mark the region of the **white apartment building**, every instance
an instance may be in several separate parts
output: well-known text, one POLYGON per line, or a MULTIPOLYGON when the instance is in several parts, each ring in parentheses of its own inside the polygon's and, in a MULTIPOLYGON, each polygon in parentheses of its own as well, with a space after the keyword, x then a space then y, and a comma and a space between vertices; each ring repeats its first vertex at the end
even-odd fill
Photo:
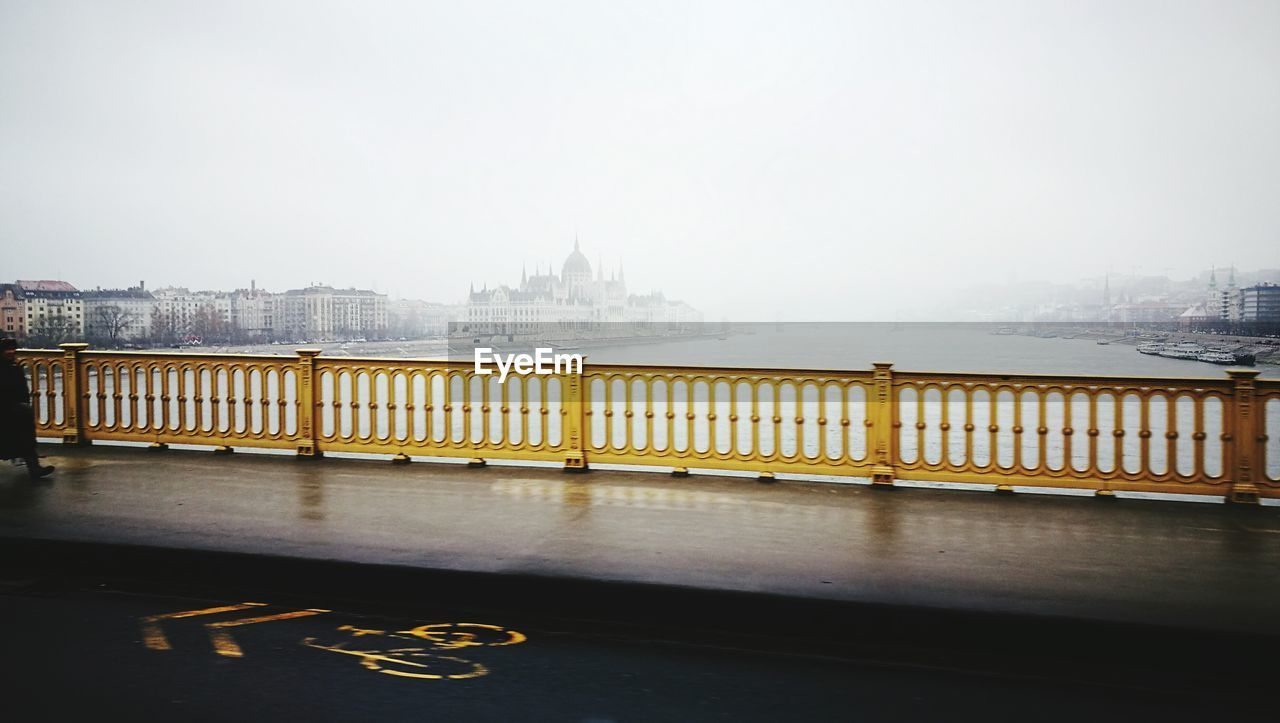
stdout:
POLYGON ((273 310, 273 330, 276 337, 299 341, 317 341, 352 338, 379 338, 385 336, 389 326, 388 297, 369 290, 341 289, 317 285, 301 289, 290 290, 275 296, 273 310))
POLYGON ((153 294, 155 301, 153 312, 152 334, 155 338, 168 336, 183 339, 190 338, 200 315, 208 315, 211 309, 220 318, 229 318, 229 309, 219 308, 217 301, 218 293, 211 291, 192 292, 183 287, 164 287, 156 290, 153 294))
POLYGON ((138 286, 125 289, 96 289, 82 292, 85 318, 86 337, 91 340, 133 341, 147 338, 151 336, 156 301, 154 296, 145 289, 145 282, 138 286))
POLYGON ((84 307, 80 291, 66 281, 52 280, 19 280, 14 283, 24 297, 24 323, 27 334, 34 337, 48 332, 63 337, 83 338, 85 331, 84 307))

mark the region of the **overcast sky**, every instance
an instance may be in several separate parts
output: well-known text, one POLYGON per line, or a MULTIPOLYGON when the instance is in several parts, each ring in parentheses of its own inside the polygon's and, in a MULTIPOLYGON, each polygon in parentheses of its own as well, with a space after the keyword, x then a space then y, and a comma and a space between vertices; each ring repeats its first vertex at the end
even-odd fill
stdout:
POLYGON ((439 301, 461 301, 469 283, 517 283, 522 263, 559 268, 577 233, 591 262, 624 263, 630 288, 686 299, 715 319, 857 319, 908 316, 984 279, 1076 279, 1114 270, 1189 276, 1210 265, 1280 266, 1280 2, 1207 1, 677 2, 163 2, 0 0, 0 278, 63 278, 81 287, 176 284, 194 288, 295 287, 316 281, 439 301))

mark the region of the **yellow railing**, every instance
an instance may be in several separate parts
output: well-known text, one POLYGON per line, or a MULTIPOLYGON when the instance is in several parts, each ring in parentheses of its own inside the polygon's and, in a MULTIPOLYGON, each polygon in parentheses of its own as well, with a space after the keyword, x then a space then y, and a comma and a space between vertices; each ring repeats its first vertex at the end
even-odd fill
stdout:
POLYGON ((401 359, 325 358, 317 350, 299 349, 296 357, 91 351, 81 344, 65 344, 61 350, 23 350, 18 357, 31 379, 39 433, 71 443, 121 441, 287 449, 312 457, 327 451, 391 454, 399 462, 416 455, 554 462, 579 471, 590 463, 662 466, 684 474, 691 468, 749 471, 768 477, 783 473, 861 476, 886 486, 900 479, 1089 489, 1101 495, 1130 491, 1218 495, 1242 503, 1280 494, 1280 381, 1258 380, 1253 370, 1232 370, 1221 380, 900 372, 883 363, 868 371, 848 371, 594 365, 581 372, 545 376, 512 373, 501 385, 496 375, 478 375, 471 363, 401 359))

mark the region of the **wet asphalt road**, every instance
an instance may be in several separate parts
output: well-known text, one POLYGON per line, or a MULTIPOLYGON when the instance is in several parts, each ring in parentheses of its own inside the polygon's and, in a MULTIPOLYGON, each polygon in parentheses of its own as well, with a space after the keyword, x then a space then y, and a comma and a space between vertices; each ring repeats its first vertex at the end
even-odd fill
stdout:
POLYGON ((570 476, 556 469, 502 466, 470 470, 455 464, 419 463, 397 467, 385 461, 338 459, 304 462, 288 457, 172 450, 161 453, 118 447, 71 448, 47 444, 43 450, 58 467, 56 475, 34 486, 12 474, 0 478, 0 539, 40 539, 272 555, 432 569, 646 583, 891 605, 914 605, 1005 614, 1048 615, 1280 634, 1280 518, 1275 507, 1236 508, 1215 504, 1123 499, 1103 502, 1090 498, 920 489, 874 490, 865 485, 789 482, 764 485, 748 479, 704 476, 676 479, 657 473, 602 471, 570 476))
POLYGON ((1280 532, 1274 508, 1243 510, 1196 504, 908 490, 885 493, 863 487, 601 472, 582 477, 531 468, 461 469, 455 466, 332 459, 318 464, 261 456, 93 448, 49 450, 60 471, 47 483, 0 482, 0 709, 14 720, 326 720, 561 721, 1272 720, 1269 690, 1280 594, 1280 532))
MULTIPOLYGON (((590 623, 525 619, 518 614, 434 610, 430 603, 389 612, 375 608, 335 609, 309 608, 305 599, 252 600, 203 598, 12 579, 0 586, 0 660, 5 718, 24 721, 96 719, 214 721, 298 720, 319 721, 624 721, 1215 720, 1266 720, 1263 714, 1209 688, 1154 691, 1117 682, 1107 685, 1037 679, 1034 669, 1017 676, 992 676, 915 666, 882 665, 829 649, 819 655, 771 650, 768 643, 716 645, 664 634, 621 632, 590 623)), ((761 621, 762 628, 785 626, 785 621, 761 621)))

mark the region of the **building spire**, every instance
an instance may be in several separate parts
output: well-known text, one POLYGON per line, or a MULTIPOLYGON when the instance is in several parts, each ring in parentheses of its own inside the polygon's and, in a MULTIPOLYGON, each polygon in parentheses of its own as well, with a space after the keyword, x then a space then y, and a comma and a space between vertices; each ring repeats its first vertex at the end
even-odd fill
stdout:
POLYGON ((522 262, 522 271, 521 282, 522 286, 527 283, 527 279, 526 266, 524 262, 522 262))
POLYGON ((575 230, 574 251, 579 253, 580 249, 579 240, 577 232, 575 230))
POLYGON ((1103 312, 1107 322, 1112 321, 1112 309, 1111 296, 1109 282, 1109 272, 1107 272, 1104 278, 1103 302, 1103 312))

